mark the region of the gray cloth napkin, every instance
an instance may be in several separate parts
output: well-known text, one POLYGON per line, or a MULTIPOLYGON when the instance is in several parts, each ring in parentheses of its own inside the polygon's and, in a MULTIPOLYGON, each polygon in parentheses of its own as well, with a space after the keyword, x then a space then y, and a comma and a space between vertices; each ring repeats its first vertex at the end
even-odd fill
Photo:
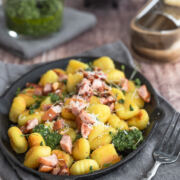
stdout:
MULTIPOLYGON (((134 158, 117 169, 106 175, 98 178, 100 180, 139 180, 146 175, 147 171, 151 168, 154 162, 153 160, 152 153, 154 149, 160 142, 174 112, 175 111, 168 102, 159 96, 161 108, 165 111, 165 117, 160 121, 156 130, 152 137, 150 139, 149 143, 145 146, 143 150, 138 153, 134 158)), ((134 66, 134 63, 129 53, 125 47, 121 42, 116 42, 118 43, 109 44, 93 50, 88 52, 83 53, 83 55, 94 56, 102 56, 106 55, 111 57, 124 63, 129 65, 134 66)), ((0 73, 1 71, 0 80, 0 93, 2 94, 7 86, 8 86, 21 75, 33 68, 32 66, 17 65, 9 64, 5 64, 0 61, 0 73)), ((32 175, 28 173, 13 165, 12 161, 8 163, 6 159, 3 155, 3 153, 0 153, 0 175, 6 180, 26 179, 31 180, 38 180, 39 178, 32 175)), ((180 167, 180 159, 175 163, 167 165, 162 165, 159 169, 156 176, 155 176, 154 180, 180 180, 180 175, 179 171, 180 167)))
POLYGON ((65 8, 64 12, 64 16, 63 25, 59 32, 56 33, 50 36, 42 38, 29 40, 11 38, 8 34, 8 30, 5 23, 4 13, 3 12, 2 7, 0 7, 0 46, 23 58, 28 59, 32 58, 43 52, 51 49, 72 39, 92 27, 96 24, 96 17, 93 15, 89 13, 79 11, 69 8, 65 8))

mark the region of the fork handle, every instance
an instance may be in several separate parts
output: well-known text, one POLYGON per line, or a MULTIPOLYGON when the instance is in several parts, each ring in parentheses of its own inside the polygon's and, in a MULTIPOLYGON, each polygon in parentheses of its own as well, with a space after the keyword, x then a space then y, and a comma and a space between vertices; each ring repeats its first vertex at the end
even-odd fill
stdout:
POLYGON ((154 165, 151 169, 147 174, 147 177, 142 179, 143 180, 151 180, 155 175, 159 167, 162 163, 158 161, 155 161, 154 165))

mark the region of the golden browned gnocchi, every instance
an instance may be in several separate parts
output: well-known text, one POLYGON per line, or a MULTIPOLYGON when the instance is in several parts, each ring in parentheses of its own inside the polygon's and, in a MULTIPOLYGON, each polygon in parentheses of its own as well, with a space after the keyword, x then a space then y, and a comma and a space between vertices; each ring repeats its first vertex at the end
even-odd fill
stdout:
POLYGON ((41 77, 38 83, 27 83, 26 87, 18 92, 12 103, 9 114, 9 118, 13 123, 17 123, 17 126, 9 127, 8 134, 12 148, 17 153, 26 153, 24 159, 24 166, 35 169, 41 172, 50 173, 54 175, 81 175, 93 172, 110 166, 119 162, 122 158, 121 154, 126 154, 137 148, 143 139, 142 131, 149 125, 149 117, 148 113, 144 108, 145 103, 150 102, 150 94, 145 85, 140 86, 139 81, 128 80, 123 69, 116 69, 114 62, 110 57, 105 56, 94 60, 94 62, 87 64, 74 59, 70 60, 66 70, 58 68, 48 70, 41 77))
POLYGON ((44 146, 45 146, 45 142, 43 138, 40 133, 34 133, 30 134, 30 136, 28 138, 28 143, 30 147, 37 146, 41 146, 39 145, 44 146))
POLYGON ((89 173, 93 171, 95 171, 99 169, 99 165, 98 164, 95 160, 89 159, 83 159, 85 160, 80 160, 74 163, 70 169, 70 173, 73 175, 80 175, 89 173))
POLYGON ((76 88, 76 86, 82 79, 83 78, 81 74, 68 74, 67 85, 67 90, 70 92, 74 91, 76 88))
POLYGON ((120 161, 120 157, 117 153, 115 149, 113 144, 108 144, 103 146, 102 146, 97 149, 93 151, 91 155, 92 159, 96 160, 101 168, 106 167, 105 165, 110 163, 111 164, 118 163, 116 162, 120 161))
POLYGON ((115 129, 111 127, 106 126, 102 124, 95 126, 94 127, 90 134, 88 138, 90 145, 91 150, 94 150, 101 146, 111 143, 112 139, 112 135, 111 137, 110 132, 115 133, 115 129))
POLYGON ((115 83, 120 82, 124 77, 125 79, 125 76, 123 72, 119 70, 115 69, 111 70, 106 70, 105 72, 107 76, 107 81, 111 83, 115 83))
POLYGON ((42 116, 44 115, 44 111, 39 111, 39 110, 32 114, 31 115, 27 109, 26 111, 25 111, 18 116, 18 125, 21 126, 22 126, 27 123, 27 121, 32 119, 37 118, 40 124, 42 121, 42 116))
POLYGON ((126 99, 124 103, 118 102, 115 104, 115 108, 116 112, 120 119, 128 120, 129 119, 135 116, 139 113, 139 108, 132 100, 128 99, 126 99))
POLYGON ((93 104, 88 107, 88 112, 96 115, 99 120, 100 121, 104 123, 106 123, 108 118, 109 118, 111 112, 109 107, 107 105, 99 104, 93 104))
POLYGON ((110 57, 104 56, 94 61, 93 66, 97 67, 104 71, 105 70, 110 70, 115 68, 115 66, 112 59, 110 57))
POLYGON ((9 114, 9 118, 12 122, 16 123, 18 120, 18 116, 26 110, 26 102, 23 97, 19 96, 18 96, 14 98, 9 114))
POLYGON ((9 128, 8 133, 8 137, 9 135, 11 145, 13 149, 16 153, 22 153, 26 152, 28 148, 28 144, 26 139, 23 135, 19 128, 14 126, 14 127, 9 128))
POLYGON ((123 120, 119 119, 119 117, 115 114, 111 114, 108 120, 108 124, 114 128, 124 130, 128 130, 128 126, 127 122, 126 122, 123 120))
POLYGON ((46 85, 48 83, 53 83, 58 81, 58 75, 52 70, 50 70, 46 72, 41 78, 39 84, 42 85, 46 85))
POLYGON ((67 73, 69 74, 73 74, 77 72, 78 70, 83 69, 87 69, 88 67, 88 65, 79 61, 75 60, 70 60, 69 65, 67 67, 67 73))
POLYGON ((128 120, 128 125, 130 126, 134 126, 141 130, 145 129, 148 125, 149 123, 149 116, 146 110, 142 109, 141 109, 138 114, 139 115, 137 115, 134 117, 128 120))
POLYGON ((73 156, 75 160, 79 160, 86 159, 88 156, 89 158, 90 152, 90 147, 89 142, 88 140, 84 138, 81 138, 77 140, 74 145, 72 152, 73 156))

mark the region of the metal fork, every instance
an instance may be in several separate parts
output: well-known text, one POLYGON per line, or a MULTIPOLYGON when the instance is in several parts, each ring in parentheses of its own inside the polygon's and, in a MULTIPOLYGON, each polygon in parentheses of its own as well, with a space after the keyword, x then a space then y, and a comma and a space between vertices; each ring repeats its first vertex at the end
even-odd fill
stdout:
POLYGON ((175 162, 178 158, 180 153, 180 150, 177 143, 180 133, 180 132, 179 128, 176 132, 176 127, 178 127, 178 122, 180 118, 180 114, 178 113, 174 113, 170 123, 165 132, 165 134, 160 144, 155 150, 153 153, 153 158, 154 156, 155 163, 151 170, 147 173, 147 177, 142 179, 143 180, 151 180, 155 175, 158 169, 161 164, 171 163, 175 162))

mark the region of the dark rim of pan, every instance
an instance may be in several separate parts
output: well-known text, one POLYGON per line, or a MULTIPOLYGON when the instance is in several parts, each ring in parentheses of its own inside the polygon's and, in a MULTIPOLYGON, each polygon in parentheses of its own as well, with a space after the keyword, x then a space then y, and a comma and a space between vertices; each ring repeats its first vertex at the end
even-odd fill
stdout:
MULTIPOLYGON (((95 177, 103 175, 108 173, 120 166, 131 159, 132 158, 143 148, 148 141, 149 139, 152 135, 157 125, 158 120, 157 122, 156 120, 152 127, 151 131, 144 140, 138 147, 137 149, 133 151, 116 164, 110 166, 110 167, 89 173, 88 174, 80 175, 72 176, 74 175, 68 176, 57 176, 46 173, 42 173, 30 168, 25 167, 20 161, 13 156, 5 146, 3 143, 1 137, 0 140, 0 144, 4 154, 17 165, 22 168, 22 169, 37 175, 41 177, 51 177, 56 177, 60 178, 61 177, 66 179, 67 178, 77 179, 95 177)), ((37 70, 41 69, 45 69, 45 71, 49 69, 54 68, 53 65, 57 65, 56 69, 57 68, 63 68, 58 66, 59 63, 65 63, 67 66, 68 60, 74 59, 79 60, 86 63, 90 62, 100 57, 85 57, 77 56, 75 57, 71 57, 65 58, 55 61, 48 63, 43 64, 38 66, 34 68, 30 71, 22 76, 12 84, 4 94, 0 98, 1 99, 9 98, 8 97, 12 91, 16 89, 17 84, 21 83, 23 79, 27 78, 27 76, 33 74, 35 71, 38 75, 39 79, 42 74, 40 74, 39 75, 37 70), (50 66, 50 67, 47 66, 51 65, 50 66)), ((126 69, 127 68, 131 70, 132 72, 134 71, 138 72, 136 73, 143 81, 143 83, 147 85, 150 90, 151 93, 154 97, 156 105, 155 106, 154 111, 155 111, 160 108, 158 107, 159 103, 158 96, 156 92, 148 80, 139 72, 132 67, 123 63, 119 62, 114 59, 113 60, 115 63, 115 65, 124 65, 126 69)), ((22 87, 25 85, 23 83, 22 87)), ((13 97, 14 95, 15 97, 15 91, 14 93, 13 97)), ((115 68, 119 69, 118 67, 115 68)))

